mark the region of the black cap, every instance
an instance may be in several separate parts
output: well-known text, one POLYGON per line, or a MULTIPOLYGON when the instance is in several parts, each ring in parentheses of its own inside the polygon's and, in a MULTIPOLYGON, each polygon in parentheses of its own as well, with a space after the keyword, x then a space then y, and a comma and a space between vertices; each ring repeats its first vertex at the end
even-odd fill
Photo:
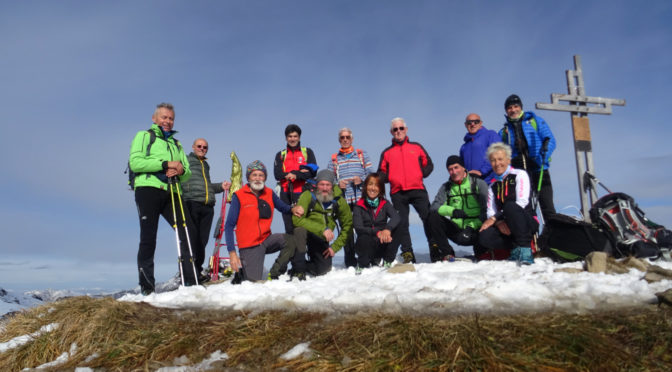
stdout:
POLYGON ((446 163, 446 167, 448 170, 449 166, 450 166, 456 163, 458 163, 463 167, 465 167, 464 163, 460 156, 454 155, 452 155, 448 157, 446 163))
POLYGON ((523 108, 523 104, 522 101, 518 95, 513 94, 508 97, 507 98, 505 102, 505 111, 509 106, 514 105, 518 105, 522 108, 521 109, 523 108))

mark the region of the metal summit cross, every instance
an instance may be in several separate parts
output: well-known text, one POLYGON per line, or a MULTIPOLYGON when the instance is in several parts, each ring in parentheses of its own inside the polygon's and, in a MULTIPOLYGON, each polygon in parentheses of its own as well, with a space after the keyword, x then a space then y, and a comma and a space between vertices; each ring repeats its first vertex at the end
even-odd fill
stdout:
POLYGON ((594 167, 592 155, 592 148, 588 114, 600 114, 611 115, 611 105, 624 106, 626 100, 586 96, 583 79, 580 56, 575 54, 574 59, 575 70, 566 70, 568 94, 551 93, 551 103, 536 103, 536 108, 542 110, 564 111, 571 113, 578 178, 581 203, 581 211, 585 221, 590 222, 589 210, 591 206, 597 199, 596 183, 598 182, 594 175, 594 167), (570 104, 561 104, 560 101, 568 101, 570 104))

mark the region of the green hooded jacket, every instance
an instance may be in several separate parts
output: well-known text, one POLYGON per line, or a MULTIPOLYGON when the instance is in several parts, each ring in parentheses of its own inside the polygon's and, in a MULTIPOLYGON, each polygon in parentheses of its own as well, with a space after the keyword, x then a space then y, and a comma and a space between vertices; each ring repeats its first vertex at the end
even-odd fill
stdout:
POLYGON ((181 146, 176 143, 174 138, 175 130, 168 138, 164 138, 163 132, 158 125, 152 124, 150 129, 155 133, 156 139, 150 148, 150 153, 148 157, 146 153, 148 145, 150 141, 150 133, 146 130, 140 131, 135 136, 131 145, 129 159, 129 167, 136 174, 133 187, 153 187, 165 190, 169 189, 168 184, 159 178, 157 174, 162 173, 165 175, 164 163, 170 161, 180 161, 184 168, 184 173, 179 176, 180 183, 187 181, 191 175, 191 173, 188 160, 181 146))
MULTIPOLYGON (((292 216, 294 226, 303 228, 321 238, 324 239, 323 232, 328 228, 335 232, 336 230, 336 223, 332 211, 333 206, 326 211, 320 202, 315 201, 312 211, 308 209, 314 196, 311 191, 304 191, 300 196, 297 204, 303 207, 305 214, 301 217, 292 216)), ((337 217, 341 230, 337 237, 331 245, 332 251, 337 252, 346 244, 348 238, 352 233, 352 214, 348 204, 345 199, 342 191, 338 186, 334 186, 334 202, 338 203, 338 212, 337 217)))

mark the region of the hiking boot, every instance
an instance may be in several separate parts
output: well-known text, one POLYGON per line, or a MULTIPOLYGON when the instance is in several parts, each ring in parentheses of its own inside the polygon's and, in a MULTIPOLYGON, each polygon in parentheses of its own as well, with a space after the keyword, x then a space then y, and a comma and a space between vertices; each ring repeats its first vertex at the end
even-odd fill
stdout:
POLYGON ((453 255, 445 255, 441 260, 441 261, 446 262, 455 262, 455 256, 453 255))
POLYGON ((517 247, 513 249, 512 249, 510 253, 510 255, 508 259, 509 261, 513 261, 515 262, 520 261, 521 249, 521 247, 517 247))
POLYGON ((198 283, 201 284, 205 283, 210 281, 210 275, 204 273, 200 273, 198 279, 198 283))
POLYGON ((529 265, 534 263, 534 260, 532 250, 530 247, 519 247, 520 251, 519 260, 520 263, 525 265, 529 265))
POLYGON ((383 266, 386 270, 387 269, 391 268, 393 263, 392 262, 384 261, 383 266))
POLYGON ((141 290, 141 294, 144 296, 147 296, 155 292, 153 291, 155 290, 148 288, 146 288, 141 290))
POLYGON ((278 280, 279 278, 280 277, 276 275, 272 275, 269 271, 267 278, 268 281, 278 280))
POLYGON ((293 278, 297 278, 300 281, 305 281, 306 279, 306 274, 303 272, 292 272, 290 276, 290 281, 294 280, 293 279, 293 278))
POLYGON ((364 269, 358 266, 355 269, 355 274, 357 275, 361 275, 363 270, 364 269))
POLYGON ((416 261, 413 252, 409 251, 407 252, 403 252, 401 255, 404 264, 415 263, 416 263, 416 261))

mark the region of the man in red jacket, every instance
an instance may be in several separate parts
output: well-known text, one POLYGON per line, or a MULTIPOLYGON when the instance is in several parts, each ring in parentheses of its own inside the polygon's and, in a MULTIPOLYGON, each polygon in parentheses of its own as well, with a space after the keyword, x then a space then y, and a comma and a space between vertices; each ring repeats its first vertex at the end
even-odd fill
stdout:
POLYGON ((394 234, 392 246, 396 247, 401 245, 403 263, 416 263, 409 230, 409 205, 412 205, 423 222, 423 226, 426 236, 429 242, 427 223, 430 204, 428 194, 423 183, 423 179, 429 176, 433 170, 433 163, 423 146, 416 142, 410 142, 407 136, 407 127, 403 118, 397 117, 391 120, 392 145, 385 149, 381 154, 378 172, 386 183, 390 182, 390 195, 393 205, 401 217, 401 221, 394 234))

